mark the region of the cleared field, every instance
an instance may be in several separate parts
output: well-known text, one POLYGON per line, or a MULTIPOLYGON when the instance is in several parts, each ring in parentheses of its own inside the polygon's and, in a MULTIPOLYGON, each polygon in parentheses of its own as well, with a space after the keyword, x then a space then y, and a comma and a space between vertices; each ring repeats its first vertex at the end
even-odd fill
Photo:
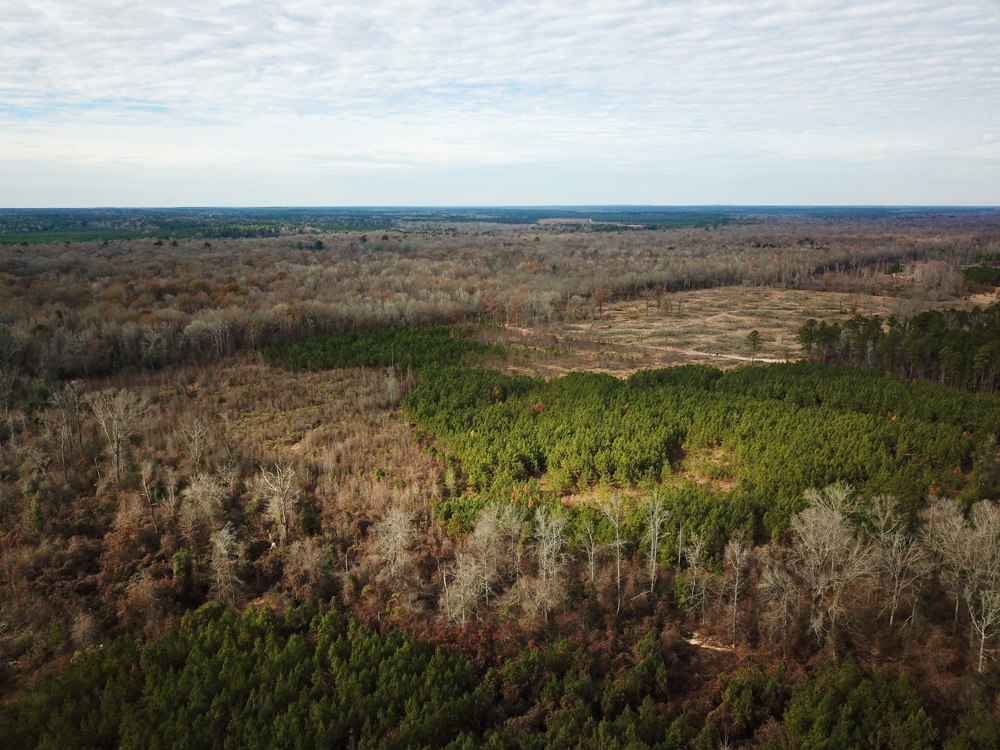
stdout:
POLYGON ((757 360, 791 361, 801 356, 795 334, 807 318, 845 320, 856 314, 909 317, 927 309, 984 307, 997 300, 994 295, 983 294, 935 302, 908 298, 819 291, 735 286, 665 294, 658 307, 655 300, 611 303, 593 320, 556 324, 547 328, 507 329, 508 344, 520 341, 532 350, 533 356, 514 360, 512 369, 550 375, 581 368, 623 374, 644 368, 668 366, 688 362, 712 363, 722 368, 732 367, 749 359, 745 338, 753 329, 759 332, 762 344, 757 360))

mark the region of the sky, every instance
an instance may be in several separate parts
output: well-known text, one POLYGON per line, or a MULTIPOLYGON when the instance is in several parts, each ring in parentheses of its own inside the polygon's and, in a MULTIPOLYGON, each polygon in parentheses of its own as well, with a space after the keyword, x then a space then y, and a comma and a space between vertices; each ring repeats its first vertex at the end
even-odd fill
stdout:
POLYGON ((1000 0, 821 0, 698 1, 688 0, 480 0, 251 1, 0 0, 0 206, 374 206, 647 204, 652 205, 1000 205, 1000 0))

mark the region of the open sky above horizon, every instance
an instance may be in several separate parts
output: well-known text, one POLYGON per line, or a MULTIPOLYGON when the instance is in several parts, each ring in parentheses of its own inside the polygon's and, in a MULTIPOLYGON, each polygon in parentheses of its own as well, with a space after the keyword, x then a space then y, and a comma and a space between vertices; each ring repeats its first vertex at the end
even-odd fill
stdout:
POLYGON ((494 205, 587 204, 1000 205, 1000 0, 961 0, 957 2, 832 0, 551 2, 436 0, 181 2, 0 0, 0 206, 494 205))

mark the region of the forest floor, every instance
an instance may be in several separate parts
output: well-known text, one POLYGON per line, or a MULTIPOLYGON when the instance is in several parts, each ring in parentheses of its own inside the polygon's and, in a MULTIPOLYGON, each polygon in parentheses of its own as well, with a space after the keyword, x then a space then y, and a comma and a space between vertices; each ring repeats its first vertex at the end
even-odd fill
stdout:
POLYGON ((909 298, 811 290, 791 290, 763 287, 730 286, 665 294, 659 308, 654 300, 627 301, 610 304, 593 320, 558 322, 546 327, 508 329, 501 339, 517 353, 519 341, 524 349, 512 356, 510 366, 513 371, 543 374, 546 378, 574 370, 593 370, 625 376, 637 370, 689 363, 711 364, 725 370, 750 360, 745 341, 752 329, 760 332, 762 347, 755 360, 781 362, 800 358, 797 331, 808 318, 843 321, 857 314, 909 317, 928 309, 971 309, 976 306, 985 307, 997 300, 991 293, 935 301, 909 298))

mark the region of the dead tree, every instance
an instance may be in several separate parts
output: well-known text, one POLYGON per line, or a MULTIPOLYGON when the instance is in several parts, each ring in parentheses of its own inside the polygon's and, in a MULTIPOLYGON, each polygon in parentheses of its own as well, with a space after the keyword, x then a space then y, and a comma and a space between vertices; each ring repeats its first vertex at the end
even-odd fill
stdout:
POLYGON ((70 433, 75 440, 77 449, 82 451, 83 447, 82 438, 82 430, 87 403, 84 396, 82 382, 75 380, 67 383, 50 397, 50 411, 58 412, 57 416, 60 422, 70 433))
POLYGON ((473 555, 461 551, 452 563, 447 564, 442 571, 442 590, 440 605, 450 619, 465 628, 467 618, 473 611, 477 604, 477 599, 481 586, 480 580, 481 570, 478 562, 473 555))
POLYGON ((972 509, 970 516, 972 527, 967 539, 968 551, 968 569, 965 582, 965 600, 969 611, 971 629, 979 644, 978 671, 982 673, 986 641, 1000 631, 1000 507, 989 501, 979 501, 972 509))
POLYGON ((144 495, 147 501, 151 519, 155 533, 159 537, 159 532, 154 510, 159 503, 159 498, 154 498, 155 465, 151 459, 147 458, 142 463, 140 477, 144 495))
POLYGON ((224 493, 223 487, 215 477, 207 474, 197 474, 181 493, 182 500, 180 524, 182 532, 188 539, 193 541, 197 535, 203 540, 201 529, 216 527, 221 518, 224 493))

